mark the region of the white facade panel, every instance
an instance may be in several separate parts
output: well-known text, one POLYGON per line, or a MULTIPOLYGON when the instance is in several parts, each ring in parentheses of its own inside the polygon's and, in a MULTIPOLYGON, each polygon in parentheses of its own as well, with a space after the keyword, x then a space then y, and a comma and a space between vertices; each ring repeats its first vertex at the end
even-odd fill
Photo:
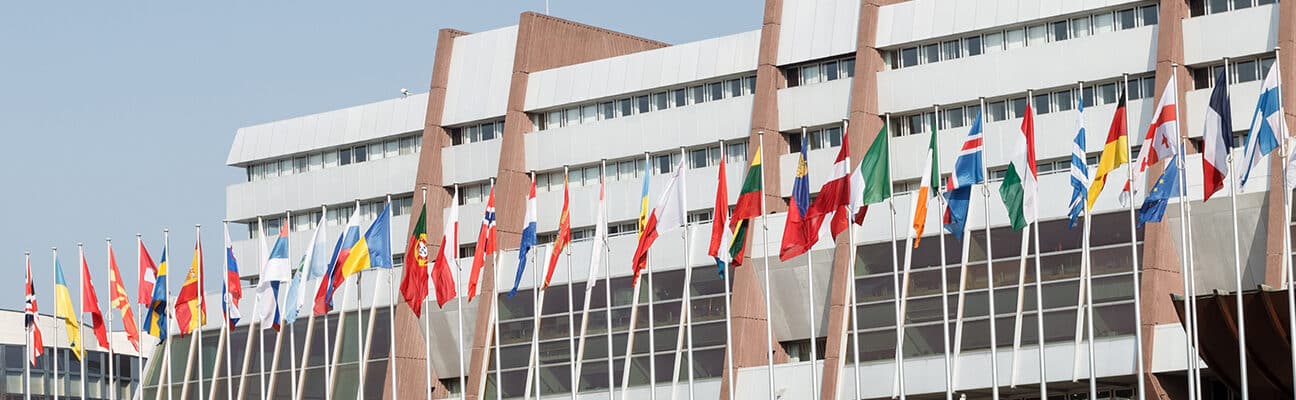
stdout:
POLYGON ((880 113, 897 112, 928 108, 935 104, 949 104, 976 100, 980 97, 991 97, 1025 92, 1029 89, 1050 88, 1075 84, 1076 82, 1116 78, 1125 73, 1140 73, 1152 71, 1155 66, 1156 25, 1139 28, 987 54, 936 63, 879 72, 877 89, 880 113))
MULTIPOLYGON (((1249 130, 1260 94, 1262 81, 1252 81, 1243 83, 1231 84, 1229 91, 1232 113, 1232 126, 1235 132, 1241 131, 1245 135, 1249 130)), ((1183 134, 1193 137, 1200 137, 1204 134, 1205 114, 1210 102, 1212 87, 1207 89, 1191 90, 1186 93, 1186 103, 1180 114, 1187 121, 1180 126, 1187 130, 1183 134)))
POLYGON ((422 93, 399 99, 392 99, 348 108, 242 128, 238 130, 226 161, 227 165, 238 165, 260 160, 294 154, 351 143, 366 141, 423 130, 428 94, 422 93))
POLYGON ((752 71, 756 70, 760 31, 757 30, 594 61, 536 72, 529 75, 525 109, 537 110, 673 85, 752 71))
POLYGON ((883 48, 997 27, 1011 25, 1083 11, 1141 2, 1139 0, 987 0, 971 2, 960 0, 913 0, 880 7, 876 47, 883 48))
POLYGON ((783 2, 782 18, 779 34, 779 45, 777 59, 779 66, 854 52, 858 30, 859 2, 844 0, 794 0, 783 2))
MULTIPOLYGON (((442 149, 442 182, 448 186, 457 183, 468 183, 479 182, 495 176, 498 170, 502 139, 495 139, 446 147, 442 149)), ((423 151, 436 151, 426 149, 423 151)))
POLYGON ((454 38, 454 49, 451 56, 446 97, 441 124, 449 126, 501 116, 505 113, 514 60, 518 27, 512 26, 454 38))
POLYGON ((782 89, 778 90, 779 120, 779 130, 785 132, 798 130, 801 126, 815 126, 827 124, 838 124, 848 115, 849 101, 849 96, 852 80, 848 79, 842 79, 816 84, 782 89))
POLYGON ((1224 57, 1237 57, 1272 52, 1277 45, 1277 36, 1279 21, 1279 8, 1277 4, 1253 7, 1245 9, 1184 19, 1182 23, 1183 33, 1184 61, 1187 65, 1220 61, 1224 57))
POLYGON ((280 214, 287 210, 298 210, 311 209, 324 204, 339 204, 361 199, 381 198, 389 194, 407 193, 411 191, 417 168, 418 154, 412 154, 323 169, 305 173, 234 184, 226 187, 226 218, 235 221, 251 219, 261 216, 280 214))

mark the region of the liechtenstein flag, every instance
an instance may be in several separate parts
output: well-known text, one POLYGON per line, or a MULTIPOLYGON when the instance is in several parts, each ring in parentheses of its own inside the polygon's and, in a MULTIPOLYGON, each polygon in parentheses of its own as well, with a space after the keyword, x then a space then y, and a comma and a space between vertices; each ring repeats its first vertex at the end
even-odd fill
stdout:
POLYGON ((515 280, 515 284, 509 293, 509 297, 515 296, 521 281, 526 266, 527 256, 532 247, 536 244, 537 240, 536 235, 537 230, 535 178, 533 173, 531 180, 531 184, 526 209, 525 225, 522 232, 519 250, 519 260, 515 280))

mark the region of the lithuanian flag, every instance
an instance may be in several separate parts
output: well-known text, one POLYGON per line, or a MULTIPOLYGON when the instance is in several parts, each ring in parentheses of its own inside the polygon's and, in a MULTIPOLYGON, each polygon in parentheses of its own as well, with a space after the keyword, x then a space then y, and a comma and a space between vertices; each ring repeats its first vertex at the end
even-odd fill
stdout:
POLYGON ((729 250, 733 265, 737 266, 741 264, 746 243, 749 219, 760 216, 763 191, 762 155, 763 145, 756 150, 744 179, 737 202, 731 217, 731 229, 734 233, 729 250))

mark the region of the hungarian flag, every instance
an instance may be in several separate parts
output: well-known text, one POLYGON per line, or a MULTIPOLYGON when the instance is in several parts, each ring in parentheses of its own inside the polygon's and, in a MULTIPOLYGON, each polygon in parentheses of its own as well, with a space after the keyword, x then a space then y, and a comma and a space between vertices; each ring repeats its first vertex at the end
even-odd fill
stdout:
POLYGON ((885 123, 870 145, 858 168, 852 174, 850 184, 851 189, 850 206, 853 222, 858 225, 862 223, 867 212, 869 205, 881 202, 892 196, 892 187, 889 166, 889 135, 885 123))
POLYGON ((421 307, 428 294, 428 248, 426 224, 426 204, 421 209, 417 220, 408 242, 404 260, 404 270, 400 288, 401 295, 416 316, 421 316, 421 307))
POLYGON ((195 244, 195 250, 190 270, 180 291, 176 298, 175 313, 177 323, 181 335, 186 335, 206 325, 205 296, 202 289, 203 269, 202 248, 200 239, 195 244))
POLYGON ((1097 165, 1097 169, 1089 188, 1086 208, 1091 209, 1104 188, 1106 179, 1109 173, 1124 164, 1129 163, 1130 157, 1129 153, 1126 114, 1126 94, 1122 90, 1104 146, 1097 165))
POLYGON ((831 213, 833 217, 830 226, 831 233, 834 238, 848 227, 850 218, 847 208, 850 204, 852 186, 849 177, 849 141, 847 133, 843 133, 842 143, 833 165, 832 176, 822 187, 806 214, 807 232, 814 232, 813 240, 817 240, 819 230, 826 216, 831 213))
POLYGON ((110 284, 110 305, 120 311, 122 317, 122 321, 129 341, 137 351, 139 348, 139 334, 128 295, 124 286, 123 280, 120 273, 111 244, 110 242, 108 245, 110 284))
POLYGON ((25 327, 29 342, 27 349, 27 356, 33 366, 36 365, 37 357, 41 356, 44 350, 43 339, 37 320, 39 313, 38 306, 36 301, 34 285, 31 277, 30 254, 26 254, 26 261, 25 307, 25 327))
POLYGON ((798 160, 792 195, 789 204, 789 209, 782 238, 779 257, 781 261, 786 261, 807 252, 813 245, 817 238, 818 231, 808 232, 808 226, 805 222, 807 210, 810 204, 807 159, 808 143, 807 136, 804 132, 801 136, 801 149, 798 160))
POLYGON ((728 251, 729 241, 732 237, 732 232, 727 223, 729 219, 726 162, 721 161, 718 165, 718 180, 713 211, 712 230, 708 253, 716 261, 719 274, 724 277, 727 266, 732 260, 728 251))
POLYGON ((933 121, 926 157, 922 165, 923 173, 920 177, 920 186, 912 199, 912 224, 909 233, 913 239, 913 247, 918 248, 925 229, 928 211, 928 203, 932 193, 932 188, 939 184, 939 172, 938 139, 935 121, 933 121))
POLYGON ((100 346, 105 349, 109 346, 107 329, 103 315, 101 311, 83 250, 80 250, 81 277, 82 283, 82 313, 90 313, 93 332, 100 346))
POLYGON ((678 162, 661 198, 649 216, 646 225, 639 238, 632 264, 633 275, 632 284, 637 286, 641 272, 647 267, 648 251, 660 234, 673 231, 682 228, 686 223, 684 199, 684 158, 678 162))
POLYGON ((751 218, 760 216, 761 206, 761 197, 763 193, 763 179, 761 154, 763 149, 763 143, 756 151, 744 179, 736 205, 730 216, 730 229, 733 234, 728 250, 730 258, 734 266, 740 266, 746 246, 747 233, 751 218))
POLYGON ((1034 115, 1030 102, 1027 103, 1019 135, 1013 138, 1013 154, 1002 184, 999 190, 1014 231, 1020 231, 1032 222, 1037 214, 1037 173, 1034 132, 1034 115))
POLYGON ((554 242, 544 280, 541 289, 547 289, 551 282, 558 261, 564 248, 570 243, 571 239, 570 218, 569 214, 570 200, 567 177, 564 173, 564 201, 560 216, 558 232, 554 242))
POLYGON ((487 257, 496 253, 496 218, 494 200, 494 187, 492 186, 485 209, 481 226, 475 248, 475 252, 468 284, 468 301, 471 302, 477 293, 478 282, 487 257))
POLYGON ((447 302, 456 297, 456 286, 454 278, 454 272, 451 268, 451 262, 459 257, 457 253, 459 241, 457 236, 459 211, 457 199, 452 199, 450 213, 444 224, 444 229, 439 252, 431 272, 431 276, 439 307, 443 307, 447 302))
MULTIPOLYGON (((1137 177, 1142 175, 1148 167, 1176 154, 1179 140, 1179 134, 1177 116, 1177 83, 1173 74, 1163 91, 1157 107, 1156 112, 1147 132, 1138 156, 1137 171, 1133 176, 1137 177)), ((1130 183, 1135 179, 1126 182, 1121 194, 1122 200, 1126 202, 1130 201, 1133 191, 1130 183)))

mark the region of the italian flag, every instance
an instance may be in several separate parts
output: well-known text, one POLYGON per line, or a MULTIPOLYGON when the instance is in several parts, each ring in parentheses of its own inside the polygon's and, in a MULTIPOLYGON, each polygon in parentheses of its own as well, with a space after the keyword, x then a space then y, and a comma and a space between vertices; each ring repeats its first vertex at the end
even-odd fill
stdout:
POLYGON ((881 202, 891 197, 892 193, 892 188, 889 170, 889 135, 885 124, 870 145, 858 168, 851 174, 850 189, 851 187, 850 207, 853 222, 858 225, 862 223, 869 205, 881 202))
POLYGON ((924 172, 920 177, 920 187, 912 199, 913 221, 909 234, 914 238, 913 247, 918 248, 925 228, 928 211, 928 203, 933 187, 939 180, 937 133, 935 124, 933 124, 928 148, 923 166, 924 172))
POLYGON ((1032 222, 1037 214, 1037 169, 1036 164, 1033 111, 1029 101, 1026 108, 1020 131, 1021 135, 1013 139, 1014 153, 999 191, 1007 210, 1014 231, 1020 231, 1032 222))
POLYGON ((740 265, 746 244, 748 225, 750 224, 749 220, 761 215, 761 198, 763 194, 762 153, 763 144, 755 153, 744 179, 736 205, 730 217, 731 224, 730 228, 734 235, 728 251, 735 266, 740 265))

